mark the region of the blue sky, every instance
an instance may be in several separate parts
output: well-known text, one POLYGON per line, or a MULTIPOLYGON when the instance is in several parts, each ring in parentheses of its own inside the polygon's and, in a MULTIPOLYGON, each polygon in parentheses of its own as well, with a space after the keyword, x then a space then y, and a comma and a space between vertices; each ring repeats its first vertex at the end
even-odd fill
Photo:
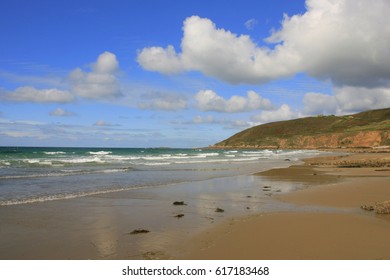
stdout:
POLYGON ((251 126, 269 122, 322 114, 342 115, 372 109, 390 107, 390 20, 388 16, 390 5, 389 1, 337 0, 284 1, 280 0, 252 1, 88 1, 84 0, 30 1, 0 1, 0 145, 55 146, 156 147, 201 147, 213 144, 251 126))

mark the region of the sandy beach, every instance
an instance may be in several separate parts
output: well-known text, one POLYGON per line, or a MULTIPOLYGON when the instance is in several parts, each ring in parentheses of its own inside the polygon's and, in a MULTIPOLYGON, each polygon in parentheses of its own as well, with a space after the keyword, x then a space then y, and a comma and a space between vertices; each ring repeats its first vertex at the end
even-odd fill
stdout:
POLYGON ((362 205, 374 206, 376 202, 390 201, 390 171, 389 167, 390 157, 389 153, 359 153, 344 157, 318 158, 307 160, 305 164, 282 169, 274 169, 257 175, 273 179, 275 185, 283 181, 300 181, 305 183, 308 187, 304 189, 280 195, 275 195, 274 199, 298 206, 294 211, 268 213, 237 217, 229 220, 195 237, 189 244, 189 248, 182 258, 187 259, 329 259, 335 260, 344 259, 390 259, 390 244, 388 240, 390 233, 390 214, 379 214, 361 209, 362 205), (326 207, 316 209, 315 206, 326 207), (314 208, 307 210, 309 205, 314 208))
POLYGON ((390 234, 390 214, 378 214, 360 209, 362 205, 374 206, 376 202, 390 200, 390 170, 388 166, 389 153, 364 153, 350 155, 346 157, 324 157, 305 160, 306 164, 294 165, 287 168, 278 168, 252 175, 244 175, 166 185, 156 188, 144 188, 55 201, 1 207, 0 248, 0 259, 390 259, 390 244, 387 239, 390 234), (358 162, 369 162, 376 167, 356 167, 358 162), (183 202, 183 205, 173 205, 174 201, 183 202), (347 168, 348 164, 353 164, 355 168, 347 168), (130 234, 135 231, 140 234, 130 234))
MULTIPOLYGON (((266 211, 273 212, 281 202, 277 204, 258 187, 265 183, 259 176, 236 176, 173 184, 150 188, 141 188, 132 190, 60 200, 0 207, 0 259, 144 259, 178 259, 177 248, 187 243, 189 238, 229 218, 266 211), (139 234, 129 234, 135 230, 144 230, 149 231, 139 234), (173 205, 174 201, 183 202, 183 205, 173 205), (218 212, 217 208, 224 210, 218 212)), ((290 183, 286 182, 282 187, 290 188, 290 183)))

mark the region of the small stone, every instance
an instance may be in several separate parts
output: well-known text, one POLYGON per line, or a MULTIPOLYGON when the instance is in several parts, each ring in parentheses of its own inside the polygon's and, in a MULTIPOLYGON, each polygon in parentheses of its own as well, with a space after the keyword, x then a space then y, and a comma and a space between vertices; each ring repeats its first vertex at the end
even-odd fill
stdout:
POLYGON ((172 203, 174 204, 173 205, 177 206, 182 205, 187 205, 187 204, 183 202, 185 201, 176 201, 172 203))
POLYGON ((225 211, 225 210, 220 208, 216 208, 215 212, 220 212, 221 213, 225 211))
POLYGON ((128 234, 133 234, 131 235, 138 234, 148 233, 151 231, 144 229, 138 229, 134 230, 128 234))
POLYGON ((178 214, 173 217, 180 219, 179 218, 185 217, 184 216, 184 214, 178 214))

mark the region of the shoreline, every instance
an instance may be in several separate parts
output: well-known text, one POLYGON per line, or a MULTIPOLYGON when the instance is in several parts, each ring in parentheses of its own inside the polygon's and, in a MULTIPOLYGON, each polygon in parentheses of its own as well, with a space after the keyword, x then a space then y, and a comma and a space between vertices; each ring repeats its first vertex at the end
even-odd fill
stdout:
MULTIPOLYGON (((245 175, 237 175, 229 177, 215 178, 204 180, 171 184, 153 188, 144 188, 112 193, 105 193, 65 200, 48 201, 40 203, 23 204, 0 207, 2 223, 0 231, 0 259, 132 259, 136 260, 149 259, 175 259, 175 248, 203 230, 234 216, 258 212, 265 209, 272 212, 275 208, 275 204, 270 197, 266 196, 259 187, 261 180, 259 176, 245 175), (175 201, 184 202, 174 206, 175 201)), ((284 187, 289 188, 290 184, 286 183, 284 187)))
POLYGON ((384 153, 357 153, 346 156, 336 157, 321 157, 304 160, 305 164, 262 172, 257 175, 272 179, 275 185, 285 181, 300 181, 307 185, 307 188, 283 194, 273 196, 276 201, 296 205, 296 210, 285 212, 261 213, 236 217, 228 220, 223 223, 196 236, 187 245, 187 253, 180 255, 182 259, 309 259, 317 260, 362 259, 390 259, 390 244, 387 239, 390 234, 390 214, 378 214, 360 209, 362 205, 371 205, 377 202, 390 200, 390 187, 388 183, 390 179, 390 154, 384 153), (375 167, 356 167, 356 161, 366 163, 375 167), (348 161, 353 167, 347 168, 348 161), (338 165, 343 161, 343 167, 338 165), (381 167, 376 167, 379 161, 381 167))
MULTIPOLYGON (((306 165, 293 165, 287 168, 276 168, 254 175, 242 175, 166 185, 162 187, 107 193, 72 199, 30 204, 14 205, 0 208, 2 219, 0 246, 0 259, 132 259, 136 260, 149 259, 238 259, 242 258, 265 259, 293 259, 297 257, 283 252, 283 248, 290 248, 279 241, 286 239, 282 235, 279 240, 274 240, 276 236, 291 231, 291 227, 300 228, 324 220, 333 222, 335 214, 340 225, 351 223, 364 226, 354 228, 354 231, 363 232, 373 227, 379 232, 388 225, 390 220, 373 218, 374 213, 364 211, 357 207, 338 208, 333 205, 309 203, 307 198, 301 203, 295 200, 292 196, 340 184, 340 180, 351 180, 354 176, 347 173, 358 169, 361 174, 361 168, 344 168, 340 170, 327 164, 318 168, 317 158, 304 160, 306 165), (254 242, 260 244, 266 243, 271 246, 270 251, 277 252, 276 256, 264 254, 266 249, 257 250, 251 255, 241 255, 236 252, 249 252, 253 246, 248 242, 252 237, 254 242), (258 227, 268 223, 272 225, 266 228, 276 230, 268 236, 258 235, 258 227), (249 244, 251 248, 240 250, 235 249, 229 253, 229 246, 235 244, 249 244), (222 242, 223 248, 212 245, 216 238, 222 242), (230 236, 235 237, 226 244, 221 241, 230 236), (237 233, 242 235, 231 235, 232 228, 238 228, 237 233), (284 229, 280 227, 281 221, 290 227, 284 229), (174 200, 185 204, 174 205, 174 200), (313 221, 308 225, 305 220, 313 221)), ((386 180, 390 172, 385 167, 383 171, 367 170, 367 172, 374 172, 375 178, 363 174, 365 179, 386 180)), ((367 258, 381 258, 390 259, 388 255, 366 255, 367 258)), ((334 228, 334 224, 320 224, 319 227, 334 228)), ((310 259, 322 258, 321 256, 303 255, 310 259)), ((374 235, 375 240, 384 240, 381 236, 374 235)), ((328 157, 327 161, 338 159, 340 157, 328 157)), ((294 240, 299 242, 299 231, 294 240)), ((365 242, 364 237, 355 242, 365 242)))

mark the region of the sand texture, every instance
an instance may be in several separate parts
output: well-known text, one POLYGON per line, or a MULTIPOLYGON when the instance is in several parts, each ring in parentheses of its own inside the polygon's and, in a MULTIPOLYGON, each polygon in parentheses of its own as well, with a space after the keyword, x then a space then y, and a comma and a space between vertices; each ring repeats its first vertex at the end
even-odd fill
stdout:
POLYGON ((389 154, 379 154, 363 153, 343 157, 319 158, 307 160, 305 165, 267 171, 257 175, 273 179, 275 183, 283 181, 302 181, 308 187, 297 191, 274 196, 276 200, 298 206, 294 211, 260 214, 235 218, 225 222, 197 236, 189 243, 187 251, 181 257, 185 259, 326 259, 338 260, 343 259, 390 259, 390 218, 388 214, 375 214, 375 211, 362 210, 361 205, 373 205, 386 211, 390 197, 390 171, 386 166, 389 154), (363 167, 357 167, 356 162, 360 163, 363 167), (314 207, 308 210, 307 205, 314 207), (324 207, 316 209, 315 206, 324 207))

